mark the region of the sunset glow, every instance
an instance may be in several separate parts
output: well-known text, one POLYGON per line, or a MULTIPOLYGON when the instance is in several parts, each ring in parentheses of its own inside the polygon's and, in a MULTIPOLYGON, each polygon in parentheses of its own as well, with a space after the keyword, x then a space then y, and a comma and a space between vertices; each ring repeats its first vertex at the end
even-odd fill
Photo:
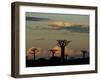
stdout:
POLYGON ((69 22, 57 21, 53 21, 55 22, 48 23, 48 26, 55 27, 59 27, 57 28, 62 27, 70 27, 76 25, 83 25, 79 23, 69 22))

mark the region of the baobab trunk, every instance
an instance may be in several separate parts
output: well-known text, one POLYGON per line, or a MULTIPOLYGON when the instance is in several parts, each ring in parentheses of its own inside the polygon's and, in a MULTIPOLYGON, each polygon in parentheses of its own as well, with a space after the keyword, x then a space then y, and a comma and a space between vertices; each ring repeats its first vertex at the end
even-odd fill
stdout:
POLYGON ((62 63, 65 59, 64 56, 65 48, 66 47, 61 47, 61 53, 62 63))
POLYGON ((57 40, 59 42, 57 44, 60 48, 61 46, 61 58, 62 62, 65 61, 65 57, 64 59, 65 55, 64 57, 65 46, 67 46, 69 42, 70 43, 72 41, 64 40, 57 40))
POLYGON ((52 53, 52 57, 54 57, 54 53, 52 53))
POLYGON ((35 53, 33 54, 34 56, 34 62, 35 60, 35 53))
POLYGON ((87 51, 83 50, 82 49, 83 57, 84 58, 85 58, 87 51))
POLYGON ((84 59, 86 54, 86 53, 84 51, 83 56, 84 59))

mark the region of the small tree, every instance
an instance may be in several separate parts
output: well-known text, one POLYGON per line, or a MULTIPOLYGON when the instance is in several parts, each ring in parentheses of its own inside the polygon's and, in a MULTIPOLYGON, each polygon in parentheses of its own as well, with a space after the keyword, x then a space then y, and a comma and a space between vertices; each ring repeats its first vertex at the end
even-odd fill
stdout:
POLYGON ((57 44, 61 49, 61 57, 62 61, 65 61, 64 55, 65 51, 64 53, 65 49, 65 46, 67 46, 69 42, 70 43, 72 41, 64 40, 57 40, 58 43, 57 44))
POLYGON ((65 58, 66 56, 66 61, 68 59, 68 55, 66 53, 65 58))
POLYGON ((32 48, 34 59, 33 59, 35 62, 35 57, 36 51, 39 49, 36 48, 32 48))
POLYGON ((52 52, 52 57, 54 57, 54 55, 57 50, 55 49, 51 49, 48 51, 52 52))
POLYGON ((87 57, 86 56, 87 51, 85 50, 80 51, 83 53, 83 58, 87 57))

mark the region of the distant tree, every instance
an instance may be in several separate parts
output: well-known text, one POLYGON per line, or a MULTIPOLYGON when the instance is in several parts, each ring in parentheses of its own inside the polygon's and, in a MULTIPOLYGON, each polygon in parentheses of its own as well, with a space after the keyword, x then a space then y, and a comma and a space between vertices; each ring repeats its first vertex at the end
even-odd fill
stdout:
POLYGON ((35 62, 35 57, 36 51, 39 49, 35 48, 32 48, 33 53, 34 57, 33 61, 34 60, 35 62))
POLYGON ((68 58, 68 55, 65 55, 67 61, 68 58))
POLYGON ((87 53, 87 51, 85 50, 81 50, 81 51, 83 54, 83 58, 85 58, 87 53))
POLYGON ((57 44, 60 48, 61 46, 61 58, 63 62, 65 60, 64 55, 65 51, 64 53, 65 49, 65 46, 67 46, 69 42, 70 43, 72 41, 64 40, 57 40, 58 43, 57 44))
POLYGON ((55 49, 49 49, 50 52, 52 52, 52 57, 54 57, 54 55, 57 50, 55 49))

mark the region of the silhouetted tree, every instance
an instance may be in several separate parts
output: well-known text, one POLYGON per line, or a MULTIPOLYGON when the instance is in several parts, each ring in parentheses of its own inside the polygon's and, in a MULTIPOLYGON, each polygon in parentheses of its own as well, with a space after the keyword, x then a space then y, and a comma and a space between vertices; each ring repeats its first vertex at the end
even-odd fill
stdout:
POLYGON ((57 50, 55 49, 49 49, 50 52, 52 52, 52 57, 54 57, 54 55, 57 50))
POLYGON ((32 49, 34 57, 34 61, 35 61, 35 57, 36 51, 39 49, 36 48, 34 48, 32 49))
POLYGON ((65 46, 69 45, 67 44, 71 42, 72 41, 64 40, 57 40, 58 43, 57 44, 60 48, 61 46, 61 58, 63 62, 65 60, 64 56, 65 46))
POLYGON ((68 55, 65 55, 67 61, 68 58, 68 55))
POLYGON ((86 56, 87 51, 85 50, 81 50, 81 51, 83 54, 83 58, 87 57, 86 56))

